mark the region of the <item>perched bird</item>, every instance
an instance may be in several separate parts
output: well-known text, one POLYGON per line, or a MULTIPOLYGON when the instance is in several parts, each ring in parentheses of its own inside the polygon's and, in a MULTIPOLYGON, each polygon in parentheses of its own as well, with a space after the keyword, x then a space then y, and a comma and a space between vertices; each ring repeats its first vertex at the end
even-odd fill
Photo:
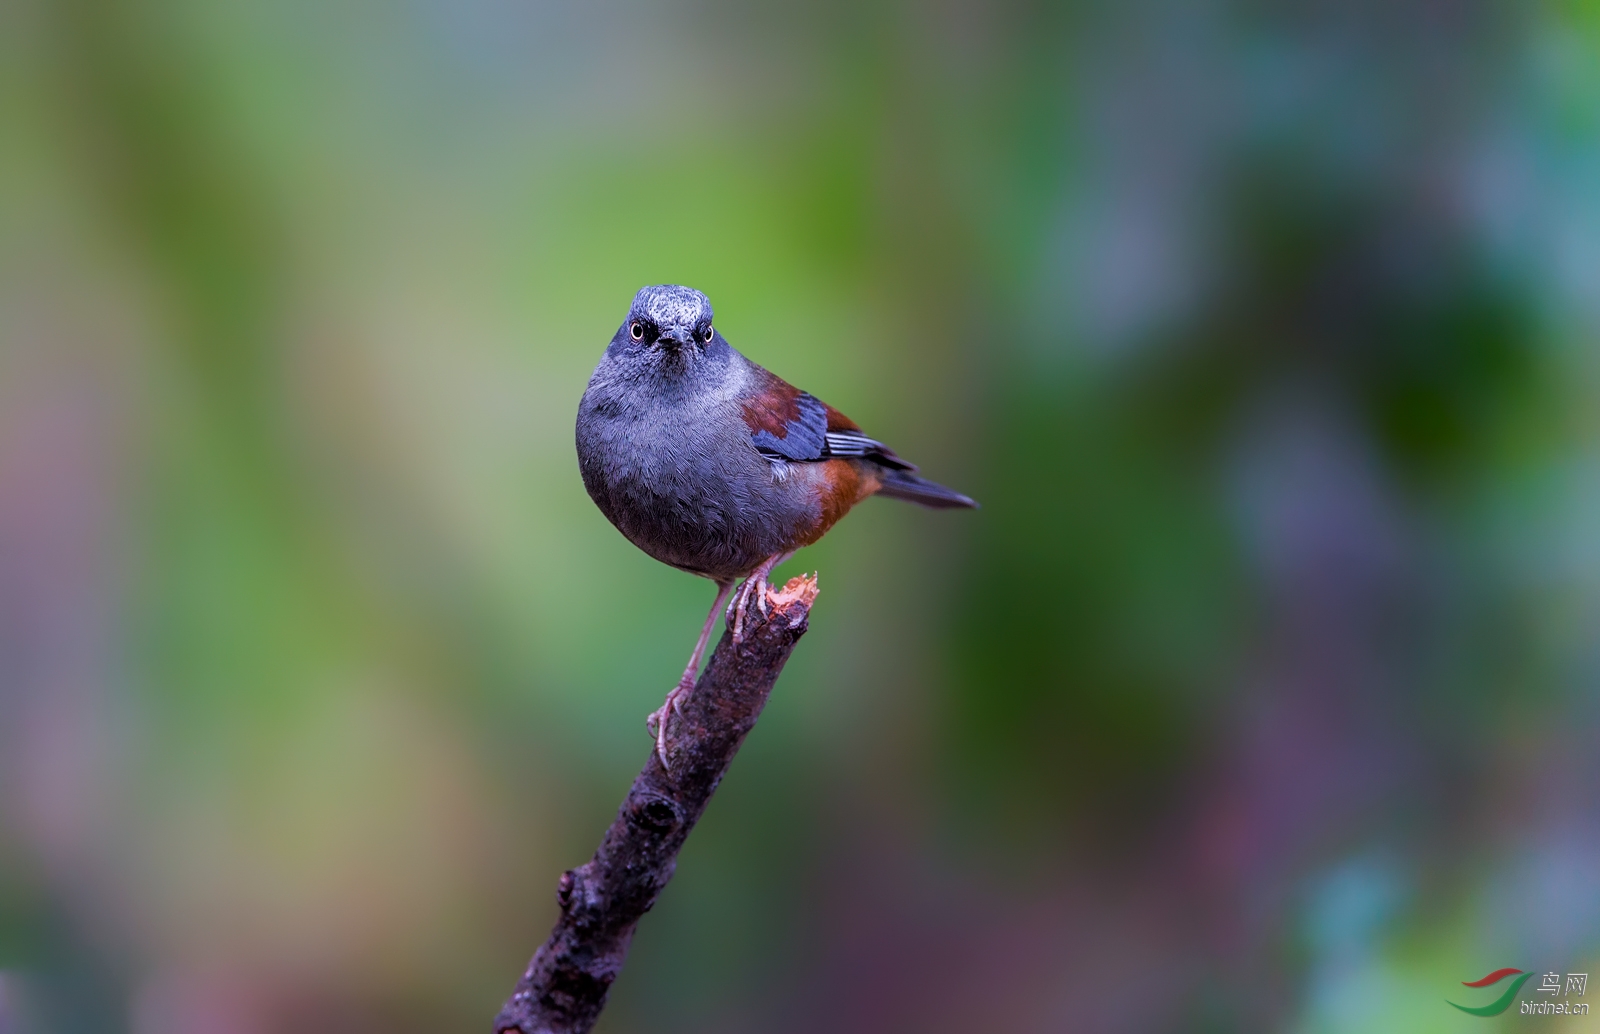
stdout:
POLYGON ((841 413, 762 368, 731 347, 713 327, 713 308, 703 293, 684 286, 662 285, 641 288, 596 368, 581 402, 576 425, 577 454, 584 485, 599 509, 631 542, 658 561, 717 582, 718 592, 682 678, 648 722, 665 766, 668 719, 691 689, 717 616, 737 579, 746 579, 730 610, 730 627, 737 642, 751 602, 765 614, 769 572, 798 549, 816 541, 858 502, 876 493, 937 508, 975 508, 972 498, 915 475, 916 469, 841 413))

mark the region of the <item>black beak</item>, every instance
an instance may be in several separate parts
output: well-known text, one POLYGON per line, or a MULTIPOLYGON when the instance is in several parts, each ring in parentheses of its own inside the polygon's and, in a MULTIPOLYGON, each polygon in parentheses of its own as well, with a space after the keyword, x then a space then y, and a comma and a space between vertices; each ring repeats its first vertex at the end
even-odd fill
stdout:
POLYGON ((661 332, 657 342, 664 346, 671 345, 678 349, 693 345, 692 333, 678 327, 661 332))

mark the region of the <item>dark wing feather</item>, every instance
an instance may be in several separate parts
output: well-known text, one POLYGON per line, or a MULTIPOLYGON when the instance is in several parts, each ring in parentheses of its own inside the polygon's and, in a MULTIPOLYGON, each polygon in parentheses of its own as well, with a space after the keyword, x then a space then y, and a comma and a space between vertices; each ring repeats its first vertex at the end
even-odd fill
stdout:
POLYGON ((918 469, 897 456, 889 447, 867 436, 855 423, 838 411, 763 369, 764 381, 744 406, 744 418, 751 431, 753 444, 766 458, 794 462, 813 462, 836 458, 866 458, 892 469, 914 470, 918 469))
POLYGON ((807 393, 797 392, 788 406, 794 413, 775 427, 772 421, 752 429, 752 441, 765 456, 791 461, 816 461, 826 458, 828 445, 826 434, 826 406, 807 393))
POLYGON ((889 447, 857 430, 849 431, 828 431, 825 435, 827 457, 860 457, 870 459, 883 466, 896 470, 915 471, 917 467, 899 457, 889 447))

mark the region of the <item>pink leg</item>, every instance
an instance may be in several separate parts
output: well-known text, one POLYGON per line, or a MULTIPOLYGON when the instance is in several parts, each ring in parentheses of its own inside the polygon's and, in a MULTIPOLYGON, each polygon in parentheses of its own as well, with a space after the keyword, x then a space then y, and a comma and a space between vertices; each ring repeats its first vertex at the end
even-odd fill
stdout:
POLYGON ((668 694, 661 708, 647 717, 647 728, 657 741, 657 753, 663 766, 667 768, 666 739, 669 711, 682 714, 681 701, 693 690, 697 673, 717 617, 733 586, 732 581, 718 584, 718 593, 708 615, 686 669, 675 687, 668 694))
POLYGON ((733 588, 733 582, 718 583, 718 592, 705 621, 692 655, 678 684, 678 688, 686 692, 693 689, 699 667, 720 610, 733 588))
POLYGON ((762 615, 766 615, 767 610, 766 597, 769 589, 768 576, 773 569, 791 557, 793 550, 766 558, 747 579, 741 587, 734 604, 734 620, 732 626, 732 635, 736 643, 742 640, 744 620, 752 595, 756 597, 756 604, 762 615))

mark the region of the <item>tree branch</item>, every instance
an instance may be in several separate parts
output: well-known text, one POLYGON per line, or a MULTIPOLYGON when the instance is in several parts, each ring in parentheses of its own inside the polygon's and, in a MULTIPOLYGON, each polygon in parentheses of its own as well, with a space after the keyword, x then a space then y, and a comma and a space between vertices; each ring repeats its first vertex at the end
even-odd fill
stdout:
POLYGON ((590 862, 561 876, 558 892, 561 914, 547 942, 540 948, 494 1022, 496 1034, 582 1034, 592 1028, 623 965, 635 928, 672 876, 680 850, 761 711, 793 647, 806 630, 809 611, 817 592, 816 578, 801 575, 768 596, 769 614, 764 620, 752 603, 738 645, 726 631, 681 714, 674 718, 668 745, 671 771, 664 768, 653 750, 590 862))

